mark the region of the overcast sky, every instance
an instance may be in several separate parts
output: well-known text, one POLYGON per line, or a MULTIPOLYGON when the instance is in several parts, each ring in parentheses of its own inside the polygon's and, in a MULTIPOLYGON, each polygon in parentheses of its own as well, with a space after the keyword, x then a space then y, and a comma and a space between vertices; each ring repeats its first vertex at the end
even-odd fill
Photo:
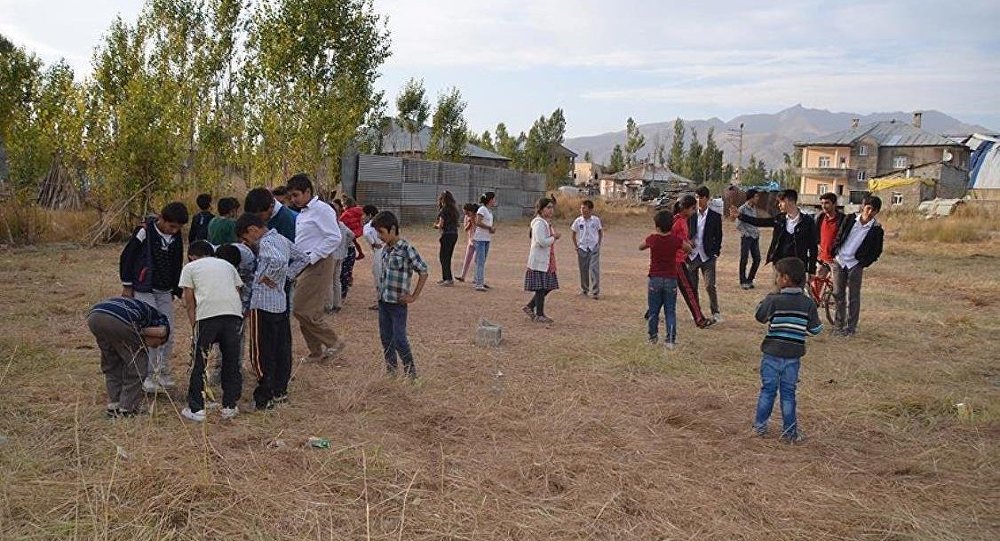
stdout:
MULTIPOLYGON (((775 112, 792 105, 860 113, 935 109, 998 130, 1000 124, 1000 0, 933 1, 782 1, 530 0, 375 0, 376 10, 389 17, 393 55, 382 70, 382 81, 391 105, 399 88, 411 77, 423 78, 432 99, 446 87, 457 86, 468 103, 467 116, 471 129, 482 131, 503 120, 513 132, 527 129, 535 118, 562 106, 566 114, 570 137, 620 130, 630 115, 640 123, 716 117, 727 120, 741 113, 775 112)), ((0 0, 0 32, 50 62, 64 56, 79 72, 89 72, 91 52, 116 14, 134 22, 141 0, 0 0)))

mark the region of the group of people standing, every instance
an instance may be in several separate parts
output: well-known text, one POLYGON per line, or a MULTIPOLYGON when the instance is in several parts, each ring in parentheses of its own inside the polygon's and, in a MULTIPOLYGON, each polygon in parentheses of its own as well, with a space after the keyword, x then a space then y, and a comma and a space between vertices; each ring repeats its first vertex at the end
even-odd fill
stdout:
MULTIPOLYGON (((242 386, 240 365, 245 343, 256 382, 254 409, 269 409, 287 401, 292 362, 291 314, 297 319, 309 353, 305 361, 320 361, 338 356, 346 345, 327 316, 339 310, 352 284, 354 261, 365 258, 359 239, 368 244, 371 257, 380 335, 387 371, 395 375, 400 359, 407 377, 417 377, 407 333, 407 306, 419 299, 430 269, 414 246, 401 237, 397 216, 368 205, 360 209, 351 198, 326 203, 317 196, 309 176, 299 173, 275 190, 256 188, 247 193, 243 206, 232 197, 219 200, 217 217, 210 213, 211 196, 203 193, 196 201, 201 211, 193 217, 186 265, 179 235, 189 216, 182 202, 171 203, 136 229, 120 256, 121 296, 94 305, 87 320, 100 348, 109 397, 108 416, 128 416, 141 411, 141 391, 157 392, 174 386, 167 361, 171 358, 174 298, 182 298, 194 335, 193 362, 184 417, 203 422, 212 397, 205 366, 209 350, 216 346, 221 355, 222 418, 235 417, 242 386)), ((806 336, 820 332, 814 302, 803 292, 814 273, 832 273, 837 307, 836 333, 849 337, 857 331, 863 270, 881 255, 883 231, 875 218, 882 206, 878 197, 866 197, 859 213, 846 216, 837 209, 835 194, 822 195, 823 208, 817 219, 799 209, 794 189, 778 194, 779 214, 761 217, 762 195, 750 190, 745 203, 729 212, 741 236, 740 287, 752 290, 760 263, 760 227, 774 228, 764 262, 774 263, 781 290, 766 297, 755 316, 770 326, 762 348, 762 391, 754 429, 763 434, 776 394, 780 388, 785 437, 795 437, 794 383, 806 336)), ((678 199, 672 211, 660 211, 653 218, 655 230, 638 248, 650 251, 646 316, 649 342, 658 343, 660 312, 665 322, 664 347, 674 349, 677 343, 676 296, 679 290, 697 327, 706 328, 723 321, 717 291, 717 263, 723 243, 723 215, 712 207, 709 189, 703 187, 678 199), (702 311, 698 290, 703 278, 711 312, 702 311)), ((472 283, 475 291, 487 292, 486 265, 495 230, 496 193, 488 192, 460 212, 453 194, 445 190, 438 199, 439 256, 442 288, 466 281, 472 262, 476 263, 472 283), (454 275, 451 266, 461 224, 468 241, 460 275, 454 275)), ((529 244, 523 288, 532 295, 522 310, 535 322, 552 323, 545 310, 546 297, 559 287, 555 246, 562 237, 552 224, 556 201, 548 197, 538 200, 528 232, 529 244)), ((585 200, 570 227, 579 270, 581 297, 601 299, 600 256, 605 230, 591 200, 585 200)))

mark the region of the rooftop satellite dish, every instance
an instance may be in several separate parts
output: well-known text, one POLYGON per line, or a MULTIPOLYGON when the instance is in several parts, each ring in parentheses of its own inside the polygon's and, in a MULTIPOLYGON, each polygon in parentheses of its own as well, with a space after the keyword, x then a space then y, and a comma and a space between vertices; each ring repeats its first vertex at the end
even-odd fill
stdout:
POLYGON ((950 161, 953 159, 953 155, 950 151, 946 150, 944 150, 943 155, 943 161, 950 161))

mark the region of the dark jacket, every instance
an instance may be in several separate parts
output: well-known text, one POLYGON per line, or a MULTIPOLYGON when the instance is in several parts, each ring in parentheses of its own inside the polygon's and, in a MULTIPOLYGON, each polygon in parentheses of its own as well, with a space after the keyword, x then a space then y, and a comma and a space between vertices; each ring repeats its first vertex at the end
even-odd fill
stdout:
MULTIPOLYGON (((706 212, 705 230, 703 234, 703 243, 705 254, 711 258, 718 257, 721 252, 723 235, 722 222, 722 216, 710 208, 706 212)), ((698 213, 697 211, 688 218, 689 236, 693 243, 697 235, 697 227, 698 213)))
MULTIPOLYGON (((273 216, 269 220, 267 224, 269 229, 274 229, 280 234, 292 242, 295 243, 296 227, 296 214, 282 204, 279 211, 273 216)), ((275 202, 276 205, 280 203, 275 202)))
POLYGON ((175 296, 180 297, 181 291, 178 285, 183 262, 183 243, 179 233, 164 253, 153 254, 153 250, 162 246, 163 238, 155 227, 156 217, 148 219, 143 225, 135 230, 120 255, 119 272, 122 285, 130 287, 137 292, 151 292, 157 284, 163 290, 172 292, 175 296), (137 235, 141 231, 145 231, 145 239, 140 241, 137 235))
MULTIPOLYGON (((884 231, 880 224, 876 221, 866 236, 857 250, 855 257, 862 268, 866 268, 878 260, 882 253, 883 247, 884 231)), ((835 257, 838 254, 840 249, 846 241, 850 232, 857 220, 857 214, 851 214, 846 216, 840 224, 832 252, 835 257)))
POLYGON ((794 230, 794 234, 790 235, 786 232, 787 215, 783 213, 771 218, 758 218, 742 214, 737 215, 739 220, 761 227, 773 226, 773 234, 766 258, 766 263, 772 263, 781 258, 786 254, 793 255, 803 261, 809 274, 815 274, 817 265, 818 235, 816 224, 812 216, 800 212, 800 219, 794 230))
POLYGON ((210 211, 201 211, 193 217, 189 232, 188 242, 192 243, 198 240, 208 240, 208 225, 214 216, 214 214, 210 211))

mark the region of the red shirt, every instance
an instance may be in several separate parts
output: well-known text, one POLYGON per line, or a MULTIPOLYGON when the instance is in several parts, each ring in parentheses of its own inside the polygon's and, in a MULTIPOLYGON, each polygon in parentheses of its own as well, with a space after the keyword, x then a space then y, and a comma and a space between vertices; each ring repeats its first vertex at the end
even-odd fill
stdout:
POLYGON ((354 206, 344 210, 340 217, 340 221, 352 231, 357 239, 363 235, 363 209, 359 206, 354 206))
POLYGON ((687 258, 687 253, 683 251, 682 244, 684 240, 688 240, 690 236, 687 218, 678 213, 673 216, 673 223, 671 231, 672 235, 676 237, 678 241, 677 250, 675 260, 676 263, 684 263, 687 258))
POLYGON ((681 244, 679 239, 672 234, 651 234, 646 238, 645 243, 650 249, 650 256, 649 277, 670 278, 677 278, 676 254, 681 244))
POLYGON ((830 262, 835 258, 831 252, 837 235, 840 215, 836 213, 833 218, 828 218, 825 213, 821 213, 819 220, 819 248, 818 259, 822 262, 830 262))

